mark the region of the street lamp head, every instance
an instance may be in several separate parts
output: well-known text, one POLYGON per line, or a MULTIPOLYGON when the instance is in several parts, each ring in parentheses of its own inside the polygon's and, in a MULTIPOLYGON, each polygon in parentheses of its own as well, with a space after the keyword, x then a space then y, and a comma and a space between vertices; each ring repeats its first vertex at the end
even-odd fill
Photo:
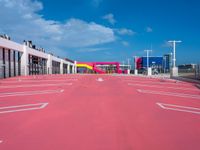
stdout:
POLYGON ((174 41, 171 40, 167 42, 171 43, 175 43, 173 42, 177 43, 181 43, 183 41, 179 40, 178 41, 174 40, 174 41))
POLYGON ((147 51, 152 52, 152 50, 144 50, 146 53, 147 51))

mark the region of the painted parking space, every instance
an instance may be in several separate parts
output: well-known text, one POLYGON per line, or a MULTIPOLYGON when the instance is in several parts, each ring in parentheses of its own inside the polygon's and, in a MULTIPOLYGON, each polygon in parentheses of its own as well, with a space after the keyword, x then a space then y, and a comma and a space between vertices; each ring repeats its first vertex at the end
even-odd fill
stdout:
POLYGON ((16 85, 1 86, 0 85, 0 89, 11 88, 21 88, 26 87, 24 88, 29 87, 44 87, 57 86, 61 86, 68 85, 69 86, 73 84, 71 83, 62 83, 56 84, 58 83, 54 84, 56 83, 52 84, 30 84, 16 85))
POLYGON ((26 104, 13 106, 1 107, 0 108, 0 114, 12 113, 21 112, 36 110, 43 109, 50 103, 37 103, 35 104, 26 104))
MULTIPOLYGON (((198 112, 200 107, 199 103, 198 91, 190 84, 184 83, 184 87, 180 86, 179 83, 172 83, 167 81, 163 82, 171 84, 156 84, 163 83, 158 80, 140 78, 131 77, 132 82, 123 82, 128 77, 118 77, 106 75, 86 75, 77 77, 78 81, 71 81, 72 85, 68 86, 60 85, 60 81, 65 83, 65 79, 58 75, 53 77, 47 75, 44 82, 37 81, 31 85, 52 84, 57 84, 57 86, 38 86, 15 88, 3 88, 0 93, 6 95, 13 94, 13 96, 2 97, 0 107, 2 111, 14 111, 10 113, 2 113, 0 119, 0 125, 1 129, 0 136, 4 142, 0 145, 1 150, 11 149, 30 150, 56 149, 64 150, 65 149, 85 149, 92 150, 97 149, 106 143, 109 145, 105 146, 110 149, 119 149, 119 144, 122 149, 137 149, 146 150, 161 149, 166 150, 170 149, 175 150, 180 148, 187 150, 187 148, 182 148, 182 143, 188 145, 192 143, 196 148, 200 148, 200 143, 195 139, 198 139, 200 132, 198 128, 200 124, 198 113, 191 113, 186 111, 191 111, 198 112), (165 88, 164 94, 152 94, 152 91, 157 92, 161 91, 165 88), (58 93, 47 93, 50 91, 63 90, 65 91, 58 93), (42 103, 49 103, 42 109, 33 109, 40 108, 42 103), (154 82, 154 84, 148 83, 131 83, 136 81, 141 82, 154 82), (28 93, 33 94, 35 90, 35 95, 22 95, 28 93), (48 91, 44 94, 38 94, 38 92, 43 92, 48 91), (138 92, 138 88, 143 91, 138 92), (174 144, 169 146, 169 142, 174 144)), ((19 85, 30 85, 28 78, 23 82, 19 85)), ((2 86, 10 86, 6 82, 2 86)), ((12 85, 18 85, 13 82, 12 85)))
POLYGON ((167 89, 177 90, 188 91, 195 91, 199 92, 200 90, 194 87, 191 88, 190 86, 190 88, 186 87, 182 87, 178 86, 174 87, 175 86, 167 86, 161 85, 163 86, 158 85, 144 84, 130 83, 128 83, 129 86, 140 87, 147 87, 152 88, 167 89))
POLYGON ((43 83, 48 82, 56 83, 55 82, 57 83, 58 82, 67 82, 72 81, 76 81, 79 79, 65 79, 57 80, 59 79, 55 80, 54 79, 50 80, 46 80, 42 79, 43 80, 39 79, 41 80, 26 80, 12 81, 1 81, 1 84, 11 84, 15 83, 19 84, 24 83, 34 83, 45 82, 43 83))
POLYGON ((0 93, 0 97, 2 98, 3 97, 10 97, 23 96, 34 95, 49 94, 61 93, 64 92, 64 89, 60 89, 58 90, 50 90, 36 91, 30 91, 16 92, 12 92, 0 93))
POLYGON ((175 86, 188 87, 192 87, 195 85, 193 84, 179 83, 175 83, 177 82, 173 83, 169 82, 155 81, 150 81, 146 80, 142 81, 138 80, 130 80, 132 81, 129 80, 124 82, 128 83, 132 84, 130 83, 135 84, 143 84, 158 85, 164 85, 169 86, 173 86, 177 87, 175 86))
POLYGON ((200 115, 200 108, 185 106, 177 105, 173 104, 169 104, 161 103, 157 102, 159 103, 155 103, 159 106, 160 106, 160 108, 167 110, 169 110, 181 112, 190 113, 200 115))
POLYGON ((149 94, 159 95, 177 97, 187 98, 194 99, 200 99, 200 95, 198 94, 199 95, 195 94, 186 94, 182 93, 170 92, 161 91, 149 90, 138 89, 137 91, 140 93, 149 94))

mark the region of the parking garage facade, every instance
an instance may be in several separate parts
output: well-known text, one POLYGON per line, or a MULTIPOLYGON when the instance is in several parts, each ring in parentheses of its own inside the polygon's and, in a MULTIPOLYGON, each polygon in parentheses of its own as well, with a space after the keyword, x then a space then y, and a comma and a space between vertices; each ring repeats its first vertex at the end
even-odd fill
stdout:
POLYGON ((4 36, 0 36, 0 78, 5 78, 18 76, 22 75, 24 76, 29 75, 33 75, 54 74, 65 74, 76 73, 76 68, 75 61, 72 61, 68 59, 62 59, 51 54, 45 53, 44 49, 39 49, 29 41, 25 41, 24 44, 20 44, 12 41, 8 37, 4 36))
POLYGON ((13 50, 12 50, 5 48, 0 47, 0 67, 1 65, 0 70, 0 78, 5 78, 10 77, 17 76, 21 75, 21 54, 22 56, 21 52, 20 52, 13 50))

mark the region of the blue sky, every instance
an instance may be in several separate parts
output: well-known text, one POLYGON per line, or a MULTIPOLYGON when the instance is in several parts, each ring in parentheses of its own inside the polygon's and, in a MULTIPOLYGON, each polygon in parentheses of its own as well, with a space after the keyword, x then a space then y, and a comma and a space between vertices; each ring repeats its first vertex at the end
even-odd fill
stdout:
POLYGON ((31 40, 39 46, 43 47, 57 55, 70 58, 79 61, 126 61, 136 55, 141 56, 145 55, 144 50, 153 48, 152 56, 161 56, 166 53, 170 53, 172 50, 171 46, 166 42, 169 40, 182 40, 183 42, 177 45, 177 61, 179 64, 184 63, 200 63, 200 17, 200 2, 193 0, 169 0, 165 1, 151 0, 78 0, 40 0, 36 1, 28 0, 0 0, 0 4, 2 7, 0 11, 1 18, 0 33, 6 33, 10 35, 12 39, 21 43, 24 39, 31 40))

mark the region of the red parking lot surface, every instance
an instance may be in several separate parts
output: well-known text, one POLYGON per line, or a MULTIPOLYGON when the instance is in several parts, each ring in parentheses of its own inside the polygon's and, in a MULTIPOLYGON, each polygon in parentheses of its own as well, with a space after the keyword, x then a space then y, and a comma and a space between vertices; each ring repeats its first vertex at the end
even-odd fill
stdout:
POLYGON ((130 76, 94 75, 48 75, 44 76, 38 76, 20 77, 0 80, 0 149, 3 150, 200 150, 200 91, 194 84, 165 79, 158 79, 130 76))

